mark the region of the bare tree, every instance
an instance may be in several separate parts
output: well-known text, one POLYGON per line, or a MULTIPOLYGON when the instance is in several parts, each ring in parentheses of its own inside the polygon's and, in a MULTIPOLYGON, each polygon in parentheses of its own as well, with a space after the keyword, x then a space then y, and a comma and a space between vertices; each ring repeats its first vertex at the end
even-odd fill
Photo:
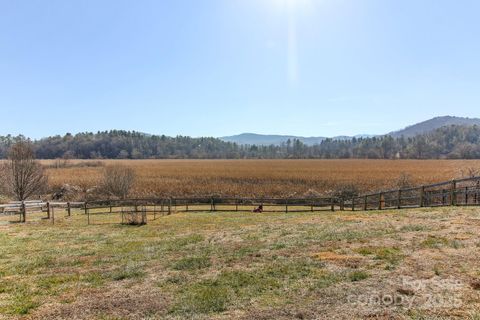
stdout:
POLYGON ((32 146, 29 142, 22 141, 16 143, 10 148, 7 161, 3 164, 1 172, 3 177, 4 187, 9 194, 15 197, 16 200, 23 201, 32 196, 38 194, 44 190, 47 185, 47 178, 41 165, 35 158, 35 155, 32 146))
POLYGON ((0 196, 5 195, 7 192, 6 182, 5 171, 5 164, 1 159, 0 161, 0 196))
MULTIPOLYGON (((9 151, 8 159, 1 167, 1 179, 3 187, 6 193, 12 196, 19 201, 23 201, 34 195, 39 194, 46 189, 48 181, 41 164, 35 159, 35 155, 31 143, 24 141, 13 144, 9 151)), ((25 212, 23 212, 23 221, 25 221, 25 212)))
POLYGON ((117 197, 121 199, 125 199, 128 195, 130 191, 133 186, 135 179, 135 173, 133 169, 122 165, 112 165, 106 167, 104 172, 103 183, 103 187, 104 191, 110 195, 117 197))

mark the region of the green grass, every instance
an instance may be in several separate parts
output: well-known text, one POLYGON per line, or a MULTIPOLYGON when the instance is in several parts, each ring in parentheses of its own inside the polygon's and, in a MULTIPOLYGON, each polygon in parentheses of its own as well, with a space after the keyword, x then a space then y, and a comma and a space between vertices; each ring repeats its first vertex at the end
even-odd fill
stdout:
POLYGON ((394 247, 363 247, 356 250, 359 254, 366 256, 373 256, 377 260, 381 260, 386 262, 392 265, 396 265, 402 260, 403 256, 401 249, 394 247))
POLYGON ((173 269, 178 270, 196 270, 206 268, 212 265, 211 264, 209 257, 205 256, 201 256, 197 257, 195 256, 193 257, 186 257, 181 259, 174 263, 173 268, 173 269))
POLYGON ((146 273, 143 268, 143 265, 132 263, 133 264, 128 264, 117 269, 110 274, 111 279, 116 280, 114 281, 119 281, 127 279, 132 279, 145 277, 146 273))
POLYGON ((370 275, 367 272, 363 271, 354 271, 348 275, 349 280, 353 282, 361 281, 366 279, 369 278, 370 275))
MULTIPOLYGON (((54 316, 50 310, 65 310, 65 319, 71 315, 94 319, 122 319, 134 314, 140 318, 170 318, 227 319, 231 317, 289 319, 308 310, 323 310, 325 317, 334 317, 339 310, 361 311, 344 304, 349 293, 366 293, 370 290, 394 292, 398 287, 385 288, 385 279, 395 283, 403 275, 416 276, 415 261, 419 260, 427 277, 444 277, 452 276, 477 277, 479 241, 455 240, 458 230, 451 220, 459 219, 459 212, 468 217, 476 215, 475 209, 456 212, 423 210, 369 212, 261 214, 235 213, 204 213, 176 214, 160 218, 141 227, 123 226, 113 217, 102 217, 102 225, 86 225, 85 216, 77 212, 68 220, 58 215, 54 227, 46 221, 4 225, 0 231, 0 318, 13 319, 24 316, 47 319, 54 316), (446 255, 440 260, 422 260, 428 252, 446 255), (318 253, 333 253, 319 258, 318 253)), ((473 311, 480 303, 473 298, 466 308, 473 311)), ((480 233, 475 224, 469 224, 471 235, 480 233)), ((408 310, 399 310, 399 315, 408 317, 408 310)))
POLYGON ((401 227, 400 230, 402 232, 419 232, 429 230, 429 229, 427 226, 415 224, 410 224, 412 225, 406 225, 401 227))
POLYGON ((187 288, 182 292, 179 300, 171 311, 182 314, 209 313, 225 311, 230 300, 228 289, 214 281, 202 281, 187 288))
POLYGON ((421 246, 428 248, 438 248, 444 246, 448 244, 448 239, 447 239, 443 237, 428 236, 421 244, 421 246))

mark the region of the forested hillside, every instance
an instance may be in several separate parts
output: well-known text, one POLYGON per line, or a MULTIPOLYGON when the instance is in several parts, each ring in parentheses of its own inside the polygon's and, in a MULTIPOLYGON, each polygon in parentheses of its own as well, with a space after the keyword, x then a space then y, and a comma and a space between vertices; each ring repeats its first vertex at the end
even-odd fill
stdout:
POLYGON ((443 116, 441 117, 437 117, 412 125, 407 127, 401 130, 390 133, 391 136, 398 138, 402 136, 407 137, 413 137, 420 134, 424 134, 429 133, 435 130, 443 127, 455 125, 460 126, 473 126, 475 125, 480 126, 480 119, 476 118, 472 118, 449 116, 443 116))
MULTIPOLYGON (((480 126, 454 126, 443 127, 428 133, 406 138, 404 137, 395 138, 389 135, 385 136, 368 138, 354 138, 350 140, 340 140, 326 139, 319 144, 312 146, 307 146, 297 139, 289 140, 279 146, 273 146, 239 145, 214 138, 169 137, 165 136, 147 135, 138 132, 120 131, 115 130, 95 133, 82 133, 74 135, 55 136, 33 141, 37 157, 43 159, 68 158, 91 159, 140 159, 145 158, 216 159, 267 158, 271 159, 304 158, 337 159, 343 158, 388 159, 429 159, 448 158, 457 159, 462 158, 467 159, 480 158, 480 126)), ((5 136, 0 138, 0 158, 6 158, 9 146, 15 141, 26 138, 22 136, 5 136)))

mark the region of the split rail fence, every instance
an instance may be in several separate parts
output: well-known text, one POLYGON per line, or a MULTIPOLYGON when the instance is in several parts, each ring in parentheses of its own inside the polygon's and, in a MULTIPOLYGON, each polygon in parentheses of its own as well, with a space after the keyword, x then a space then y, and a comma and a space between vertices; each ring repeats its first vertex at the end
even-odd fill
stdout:
POLYGON ((371 210, 394 209, 428 207, 453 206, 469 206, 480 205, 480 177, 456 180, 410 188, 385 191, 358 196, 343 200, 343 208, 353 210, 371 210))
POLYGON ((123 222, 126 213, 141 212, 145 221, 177 212, 203 212, 207 211, 216 212, 250 212, 259 207, 263 206, 263 212, 312 212, 346 210, 358 211, 447 206, 471 206, 480 205, 480 176, 472 178, 462 179, 410 188, 385 191, 353 197, 349 199, 335 197, 294 199, 290 198, 226 198, 214 197, 192 198, 167 198, 145 199, 110 200, 79 202, 53 202, 35 201, 13 202, 6 205, 0 205, 0 215, 19 215, 19 221, 24 222, 31 213, 44 213, 41 219, 48 219, 55 223, 55 212, 63 211, 62 217, 70 217, 73 208, 85 214, 89 225, 104 222, 123 222))
POLYGON ((46 219, 51 220, 52 223, 55 223, 55 213, 60 215, 56 217, 71 217, 73 209, 79 209, 84 208, 86 202, 65 202, 34 200, 27 201, 16 201, 6 204, 0 205, 0 216, 7 217, 18 216, 17 222, 25 222, 29 219, 37 220, 40 219, 46 219))

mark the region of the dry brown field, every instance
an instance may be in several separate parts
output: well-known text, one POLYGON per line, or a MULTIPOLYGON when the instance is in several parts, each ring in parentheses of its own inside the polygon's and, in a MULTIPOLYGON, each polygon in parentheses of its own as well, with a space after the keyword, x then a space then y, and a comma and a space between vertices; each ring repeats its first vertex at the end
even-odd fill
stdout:
MULTIPOLYGON (((71 160, 67 168, 51 168, 47 170, 51 186, 58 186, 65 183, 90 187, 97 185, 105 165, 119 163, 134 168, 137 178, 132 196, 140 197, 163 196, 184 197, 213 195, 239 197, 301 197, 306 194, 314 192, 328 196, 341 185, 355 184, 361 192, 376 191, 394 187, 399 176, 406 172, 414 184, 425 184, 448 180, 464 176, 467 168, 480 168, 480 161, 462 160, 103 160, 100 165, 92 167, 75 166, 75 164, 95 164, 95 161, 83 160, 71 160)), ((51 166, 55 160, 42 162, 51 166)))

